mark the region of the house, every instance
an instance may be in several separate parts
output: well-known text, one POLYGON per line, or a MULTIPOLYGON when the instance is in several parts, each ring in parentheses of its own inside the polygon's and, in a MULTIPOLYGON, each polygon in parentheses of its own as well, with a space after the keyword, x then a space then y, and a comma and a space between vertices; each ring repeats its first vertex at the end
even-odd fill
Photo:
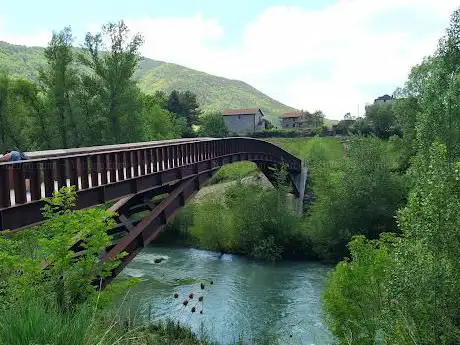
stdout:
POLYGON ((299 111, 294 111, 296 112, 291 112, 285 113, 280 116, 280 121, 282 129, 283 128, 298 128, 303 126, 303 119, 304 113, 299 111))
POLYGON ((388 95, 388 94, 384 94, 386 95, 381 96, 374 100, 374 104, 381 104, 394 101, 396 99, 393 97, 388 95))
POLYGON ((258 108, 252 108, 248 109, 228 109, 223 112, 223 117, 226 125, 230 133, 250 133, 258 131, 264 130, 265 128, 266 121, 265 121, 263 112, 258 108))

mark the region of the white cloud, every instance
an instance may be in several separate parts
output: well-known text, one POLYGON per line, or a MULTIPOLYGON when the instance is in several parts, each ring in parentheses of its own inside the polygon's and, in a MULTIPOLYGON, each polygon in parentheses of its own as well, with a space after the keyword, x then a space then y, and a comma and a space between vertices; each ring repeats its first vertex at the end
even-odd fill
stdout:
POLYGON ((265 47, 272 47, 266 61, 258 66, 253 77, 256 85, 269 92, 281 87, 284 91, 279 94, 280 100, 294 106, 309 109, 321 108, 330 118, 340 118, 348 111, 356 113, 358 103, 363 111, 365 102, 370 102, 380 94, 374 94, 379 85, 393 85, 393 88, 378 91, 391 93, 395 87, 403 84, 411 66, 421 61, 424 56, 433 52, 439 39, 448 23, 449 16, 458 3, 454 1, 445 0, 441 3, 433 1, 389 0, 382 2, 363 0, 341 1, 334 5, 318 11, 310 11, 297 7, 280 6, 267 10, 248 26, 244 40, 244 45, 260 51, 265 47), (277 85, 269 81, 270 75, 274 70, 295 69, 298 75, 284 85, 277 85), (415 17, 405 17, 398 23, 410 22, 401 29, 396 26, 389 30, 380 30, 378 23, 391 22, 395 17, 409 14, 415 17), (309 67, 311 62, 323 62, 329 68, 328 77, 311 77, 317 73, 309 67), (424 30, 425 21, 431 23, 430 30, 424 30), (423 20, 416 22, 417 16, 423 20), (266 77, 260 78, 263 73, 266 77))
POLYGON ((157 18, 129 19, 125 21, 132 33, 140 32, 146 41, 142 49, 143 55, 164 61, 182 63, 190 66, 195 66, 198 64, 205 64, 206 56, 218 54, 218 51, 213 48, 213 42, 217 42, 223 36, 223 29, 216 19, 206 19, 201 14, 197 14, 192 17, 176 18, 157 18))
POLYGON ((52 35, 51 31, 43 29, 31 35, 21 35, 9 34, 6 30, 6 22, 0 18, 0 41, 3 41, 19 45, 32 46, 46 46, 50 40, 52 35))
MULTIPOLYGON (((145 39, 142 54, 151 58, 180 64, 210 73, 230 78, 243 80, 285 103, 299 108, 323 110, 329 118, 340 118, 347 112, 355 113, 359 103, 362 111, 366 102, 370 102, 382 93, 390 93, 398 86, 402 86, 411 67, 433 52, 439 39, 448 24, 450 14, 458 5, 458 0, 388 0, 384 1, 362 0, 339 0, 335 3, 318 10, 311 10, 298 6, 278 6, 267 8, 246 25, 241 36, 230 46, 226 44, 226 38, 229 34, 217 19, 206 17, 199 13, 190 17, 134 18, 125 20, 132 32, 141 32, 145 39)), ((44 31, 32 36, 4 36, 0 22, 0 39, 31 45, 45 45, 50 36, 44 31)))

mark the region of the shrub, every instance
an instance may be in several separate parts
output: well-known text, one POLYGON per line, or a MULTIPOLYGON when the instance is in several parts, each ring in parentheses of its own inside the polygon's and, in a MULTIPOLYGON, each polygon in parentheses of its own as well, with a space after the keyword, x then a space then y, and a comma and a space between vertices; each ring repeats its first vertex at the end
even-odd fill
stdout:
POLYGON ((323 308, 326 314, 326 321, 331 332, 339 339, 341 344, 374 344, 374 340, 382 326, 382 322, 390 310, 389 297, 385 287, 386 280, 388 276, 388 270, 391 266, 391 258, 389 252, 394 239, 389 236, 384 236, 381 241, 367 240, 364 236, 358 235, 348 244, 353 261, 346 259, 337 265, 326 284, 323 296, 323 308))
POLYGON ((347 254, 346 244, 354 234, 363 233, 371 239, 377 239, 380 233, 396 231, 395 215, 398 208, 402 206, 405 200, 406 190, 404 178, 400 174, 393 172, 394 167, 393 160, 387 148, 388 144, 380 139, 372 137, 352 139, 346 152, 346 156, 332 170, 327 157, 328 153, 324 147, 317 145, 312 148, 309 161, 312 166, 312 185, 315 201, 308 211, 307 227, 316 252, 323 258, 335 260, 339 260, 347 254))
POLYGON ((97 292, 94 282, 110 273, 111 268, 118 264, 117 259, 104 265, 99 265, 99 256, 111 242, 111 238, 106 232, 114 226, 113 215, 102 209, 96 208, 79 211, 72 211, 75 202, 76 194, 73 188, 64 188, 51 199, 46 199, 47 203, 43 210, 45 222, 37 227, 32 228, 19 233, 4 233, 0 235, 0 274, 2 281, 0 292, 3 296, 1 308, 7 309, 13 306, 16 300, 20 299, 24 295, 31 295, 55 305, 63 311, 70 311, 97 292), (70 248, 78 248, 78 254, 70 248))
POLYGON ((211 112, 213 113, 208 113, 202 116, 199 120, 200 124, 199 135, 207 137, 224 137, 228 136, 229 132, 223 117, 221 113, 217 112, 211 112))
POLYGON ((373 344, 377 334, 386 344, 436 344, 447 345, 460 343, 459 315, 460 305, 460 292, 458 288, 460 279, 460 264, 458 259, 460 239, 460 213, 459 164, 452 166, 448 161, 445 145, 433 144, 429 153, 427 162, 421 154, 416 160, 412 172, 416 182, 410 193, 407 206, 398 213, 398 222, 402 237, 396 238, 391 235, 383 235, 379 241, 370 241, 358 236, 350 245, 351 261, 346 260, 339 264, 329 279, 324 295, 324 307, 331 330, 338 338, 341 344, 373 344))
POLYGON ((308 128, 288 129, 278 129, 280 128, 267 129, 262 131, 247 133, 245 136, 256 138, 265 138, 278 137, 282 138, 309 137, 318 136, 316 135, 323 136, 330 136, 335 134, 334 132, 329 130, 328 128, 323 126, 323 127, 314 128, 312 129, 308 128))
POLYGON ((200 246, 210 249, 226 252, 233 252, 245 254, 257 258, 270 260, 290 256, 290 251, 298 253, 294 248, 298 245, 304 245, 305 241, 301 237, 301 219, 295 212, 288 197, 285 188, 278 189, 265 188, 255 185, 238 183, 227 188, 223 195, 213 197, 197 202, 193 207, 193 225, 190 231, 198 240, 200 246))

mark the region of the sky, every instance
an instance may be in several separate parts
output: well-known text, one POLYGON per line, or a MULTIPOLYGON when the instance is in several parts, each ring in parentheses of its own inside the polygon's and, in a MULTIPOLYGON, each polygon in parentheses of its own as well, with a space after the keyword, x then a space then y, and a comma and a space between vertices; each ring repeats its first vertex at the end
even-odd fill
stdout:
POLYGON ((459 5, 458 0, 227 0, 140 0, 120 1, 92 0, 66 1, 59 0, 23 1, 0 0, 0 41, 31 46, 46 46, 53 32, 70 25, 79 45, 88 31, 97 31, 105 22, 123 19, 133 33, 140 32, 146 40, 140 53, 149 58, 175 63, 219 76, 245 81, 271 97, 297 109, 322 110, 330 119, 341 119, 347 111, 356 116, 363 115, 364 106, 385 93, 391 94, 398 86, 403 86, 411 67, 422 61, 423 57, 433 53, 449 22, 450 15, 459 5))

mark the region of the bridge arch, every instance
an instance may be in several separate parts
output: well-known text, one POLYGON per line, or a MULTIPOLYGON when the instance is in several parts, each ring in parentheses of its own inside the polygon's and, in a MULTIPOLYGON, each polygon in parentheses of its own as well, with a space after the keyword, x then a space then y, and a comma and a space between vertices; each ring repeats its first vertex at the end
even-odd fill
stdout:
POLYGON ((176 215, 179 210, 213 175, 219 168, 228 163, 245 160, 255 162, 269 178, 273 167, 286 166, 294 187, 295 193, 302 201, 305 183, 305 171, 299 159, 277 146, 261 140, 237 137, 219 139, 215 138, 183 139, 47 151, 27 153, 31 160, 12 163, 0 163, 0 230, 5 229, 17 230, 42 222, 41 209, 44 205, 42 198, 52 196, 53 192, 64 186, 73 185, 77 190, 77 209, 85 208, 117 200, 110 210, 118 214, 116 219, 117 225, 110 232, 114 237, 114 242, 101 257, 103 262, 123 252, 127 252, 120 266, 114 270, 112 276, 106 283, 115 277, 137 254, 141 249, 155 239, 170 220, 176 215), (168 196, 158 203, 153 202, 152 198, 162 193, 168 196), (146 212, 142 219, 132 220, 131 216, 140 212, 146 212), (30 192, 26 190, 26 179, 30 187, 30 192))

